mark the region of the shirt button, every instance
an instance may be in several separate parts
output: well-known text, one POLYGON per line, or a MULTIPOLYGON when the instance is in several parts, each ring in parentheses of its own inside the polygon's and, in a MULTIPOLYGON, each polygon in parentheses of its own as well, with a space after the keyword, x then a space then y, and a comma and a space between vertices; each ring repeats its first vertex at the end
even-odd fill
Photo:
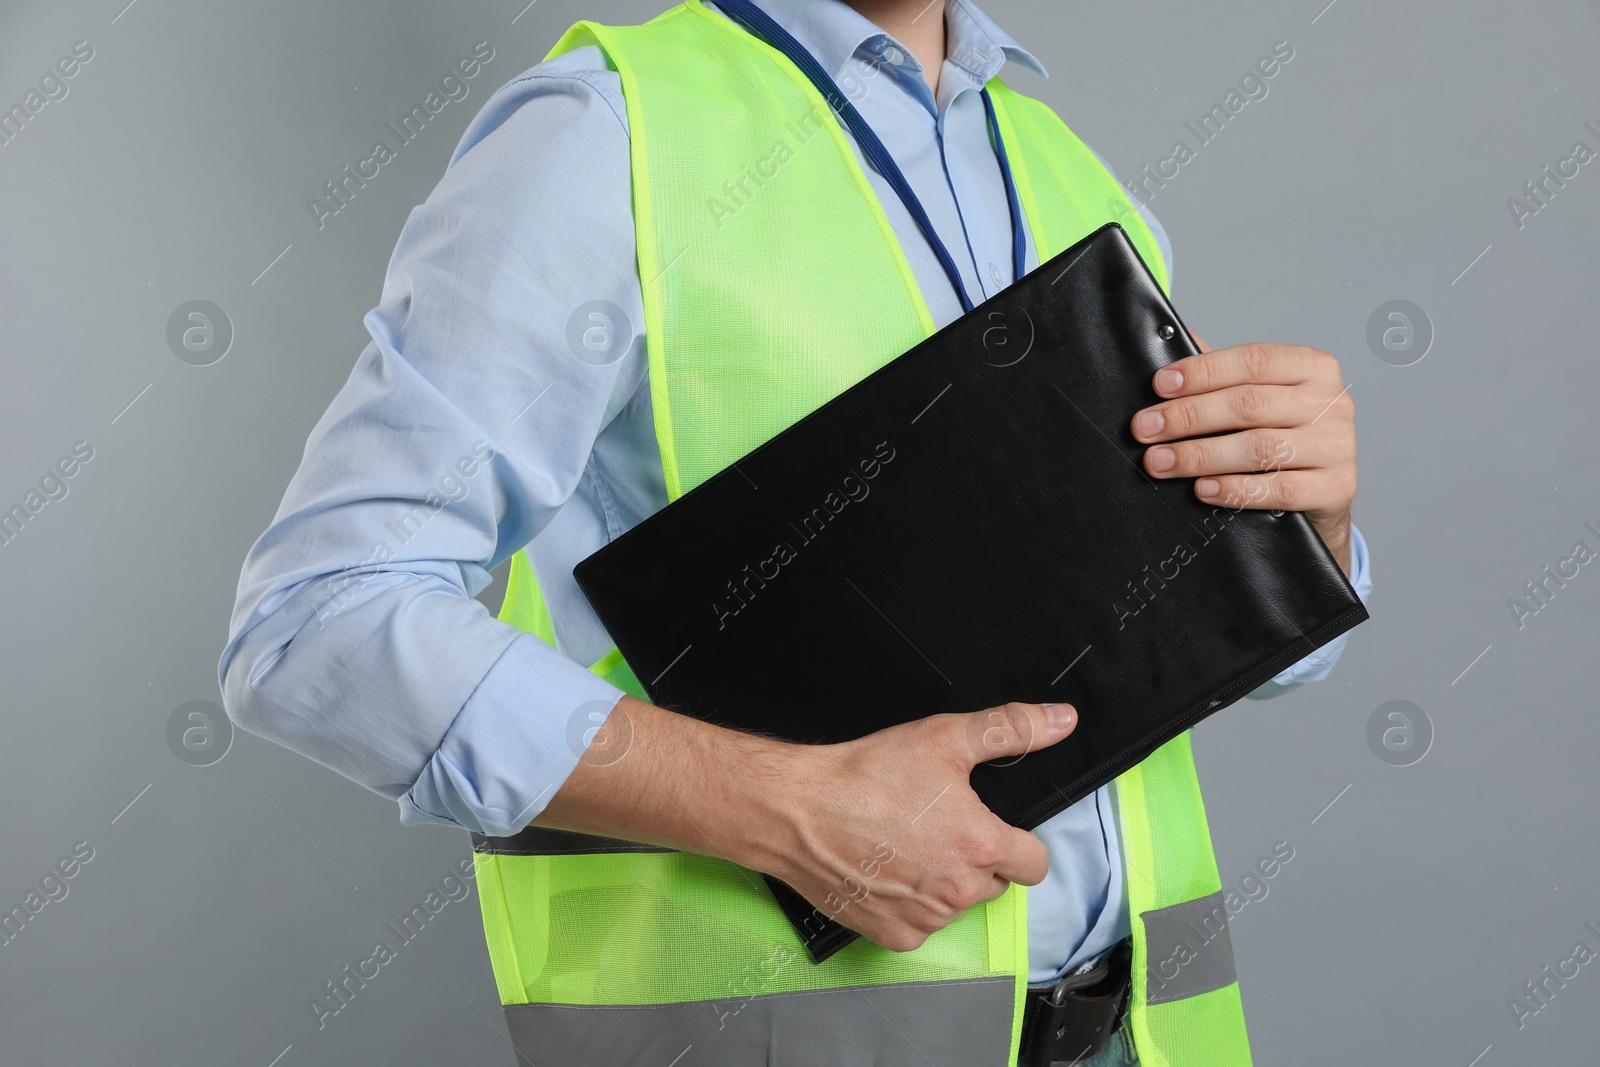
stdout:
POLYGON ((989 265, 989 271, 992 282, 996 287, 1000 287, 1004 285, 1002 276, 996 264, 992 262, 989 265))
POLYGON ((886 61, 892 65, 898 65, 904 61, 905 57, 904 53, 897 47, 891 45, 886 47, 883 54, 886 61))

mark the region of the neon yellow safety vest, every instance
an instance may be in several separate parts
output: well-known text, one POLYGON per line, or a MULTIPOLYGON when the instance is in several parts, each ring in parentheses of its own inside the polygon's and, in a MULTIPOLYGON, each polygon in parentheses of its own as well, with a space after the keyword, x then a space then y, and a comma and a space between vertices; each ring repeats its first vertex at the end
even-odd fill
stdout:
MULTIPOLYGON (((550 53, 597 44, 621 76, 631 134, 633 198, 654 415, 668 498, 675 499, 932 333, 935 327, 898 240, 836 117, 809 81, 778 52, 695 0, 690 0, 643 25, 618 28, 580 21, 550 53)), ((1027 973, 1026 889, 1016 884, 994 901, 972 908, 913 952, 894 953, 863 939, 815 966, 757 874, 721 859, 532 827, 513 838, 474 840, 487 947, 514 1041, 530 1062, 571 1066, 753 1064, 805 1067, 939 1063, 1008 1067, 1016 1062, 1027 973)), ((1186 733, 1119 777, 1116 791, 1133 935, 1132 1034, 1145 1067, 1234 1067, 1251 1063, 1223 898, 1186 733)), ((1156 244, 1115 180, 1052 111, 994 79, 988 85, 1040 263, 1108 221, 1119 219, 1164 288, 1165 266, 1156 244)), ((554 644, 550 620, 526 553, 516 555, 501 618, 554 644)), ((615 650, 591 668, 642 700, 646 694, 615 650)))

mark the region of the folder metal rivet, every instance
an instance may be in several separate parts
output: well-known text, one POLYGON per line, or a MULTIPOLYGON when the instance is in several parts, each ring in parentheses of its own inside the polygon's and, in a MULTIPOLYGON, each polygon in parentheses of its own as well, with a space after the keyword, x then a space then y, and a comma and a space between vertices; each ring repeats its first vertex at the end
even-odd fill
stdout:
POLYGON ((1175 328, 1169 324, 1164 324, 1158 329, 1158 334, 1162 340, 1171 340, 1175 335, 1175 328))
POLYGON ((1270 516, 1274 518, 1278 518, 1282 517, 1286 513, 1282 510, 1270 510, 1270 516))

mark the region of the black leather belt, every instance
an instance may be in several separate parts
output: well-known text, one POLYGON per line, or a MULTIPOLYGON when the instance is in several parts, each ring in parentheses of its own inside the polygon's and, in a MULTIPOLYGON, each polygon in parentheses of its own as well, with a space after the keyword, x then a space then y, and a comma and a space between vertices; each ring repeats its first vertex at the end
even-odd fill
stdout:
POLYGON ((1067 975, 1051 986, 1029 987, 1025 1001, 1020 1058, 1023 1067, 1063 1067, 1080 1063, 1103 1050, 1125 1014, 1130 992, 1131 944, 1126 940, 1087 971, 1067 975))

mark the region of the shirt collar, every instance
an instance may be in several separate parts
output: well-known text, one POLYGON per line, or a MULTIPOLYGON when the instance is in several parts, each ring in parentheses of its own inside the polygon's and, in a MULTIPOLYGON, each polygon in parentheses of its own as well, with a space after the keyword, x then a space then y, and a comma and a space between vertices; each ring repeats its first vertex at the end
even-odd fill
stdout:
MULTIPOLYGON (((864 46, 876 54, 891 37, 842 0, 751 0, 804 46, 835 79, 840 78, 848 61, 864 46)), ((972 0, 947 0, 947 59, 983 82, 997 74, 1008 58, 1044 78, 1049 75, 1039 60, 990 19, 972 0)), ((908 63, 917 63, 907 49, 908 63)))

